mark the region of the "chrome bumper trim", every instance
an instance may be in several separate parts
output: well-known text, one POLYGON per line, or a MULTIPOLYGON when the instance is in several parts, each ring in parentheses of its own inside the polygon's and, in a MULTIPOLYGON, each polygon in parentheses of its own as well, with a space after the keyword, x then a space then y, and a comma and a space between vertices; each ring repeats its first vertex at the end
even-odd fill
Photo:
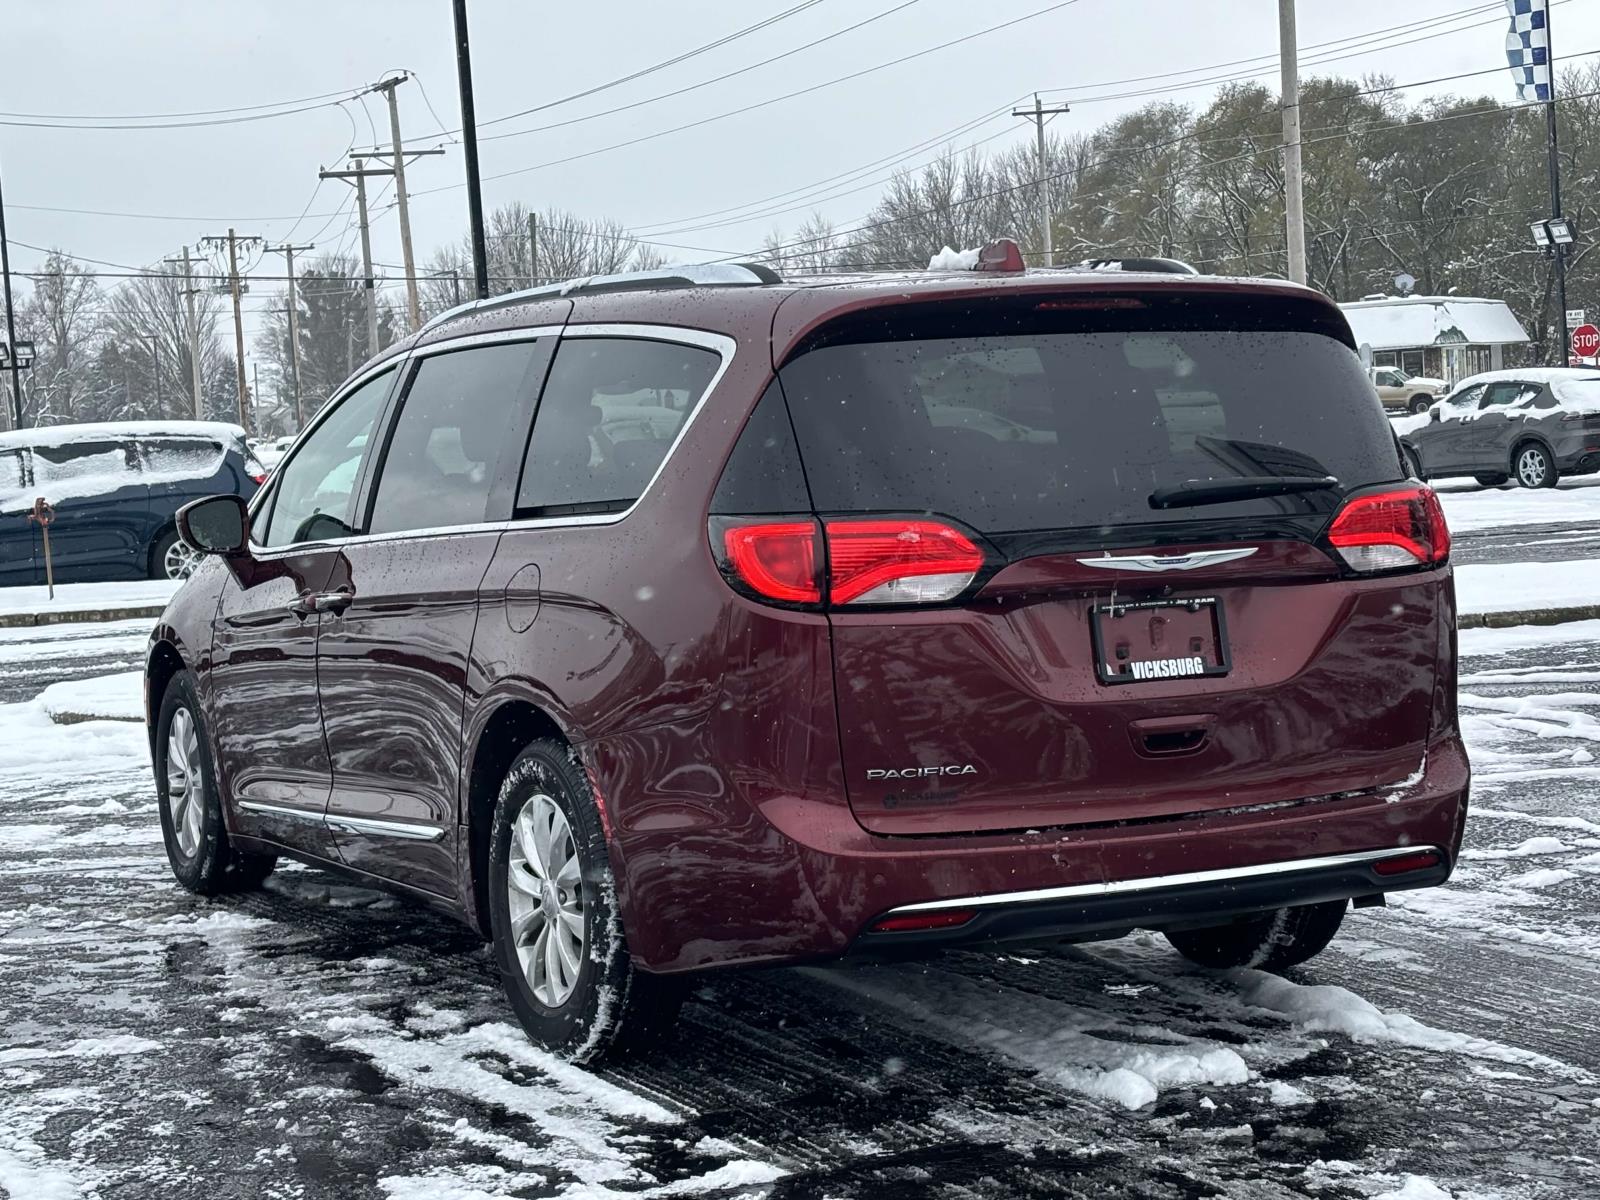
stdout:
POLYGON ((935 900, 904 905, 887 911, 884 917, 952 909, 969 909, 1158 891, 1186 886, 1281 875, 1289 875, 1329 868, 1370 864, 1386 859, 1431 851, 1438 854, 1441 862, 1448 861, 1443 851, 1434 846, 1408 846, 1387 849, 1162 876, 935 900))

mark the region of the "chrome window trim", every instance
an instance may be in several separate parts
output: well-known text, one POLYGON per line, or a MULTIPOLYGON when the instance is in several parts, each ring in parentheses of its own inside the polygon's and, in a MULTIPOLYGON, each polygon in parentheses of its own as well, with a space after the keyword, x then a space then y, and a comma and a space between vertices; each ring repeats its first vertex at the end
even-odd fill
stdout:
POLYGON ((542 337, 559 336, 564 332, 564 325, 551 324, 469 334, 463 334, 413 347, 408 357, 413 360, 431 356, 438 353, 508 342, 537 340, 542 337))
POLYGON ((1199 884, 1292 874, 1332 867, 1371 864, 1385 859, 1429 852, 1439 854, 1441 863, 1447 860, 1439 847, 1417 845, 1352 853, 1138 879, 1109 881, 1059 887, 936 900, 899 906, 882 915, 888 917, 953 909, 989 908, 1017 904, 1133 894, 1199 884))
POLYGON ((261 815, 285 817, 323 825, 327 828, 414 840, 438 841, 443 835, 445 830, 412 823, 329 814, 321 810, 309 810, 257 801, 238 801, 237 806, 243 810, 261 815))
MULTIPOLYGON (((499 521, 368 534, 267 548, 251 542, 250 551, 253 557, 269 560, 318 549, 409 539, 539 528, 567 528, 619 524, 647 498, 698 417, 703 412, 741 350, 735 337, 682 326, 621 323, 607 323, 572 326, 539 326, 481 334, 466 334, 413 349, 400 363, 406 370, 412 360, 445 351, 498 342, 529 340, 559 332, 563 340, 569 337, 623 337, 696 346, 719 354, 719 365, 658 465, 634 502, 621 512, 537 518, 515 518, 499 521)), ((376 373, 376 369, 359 378, 328 403, 296 441, 306 436, 335 404, 376 373)))

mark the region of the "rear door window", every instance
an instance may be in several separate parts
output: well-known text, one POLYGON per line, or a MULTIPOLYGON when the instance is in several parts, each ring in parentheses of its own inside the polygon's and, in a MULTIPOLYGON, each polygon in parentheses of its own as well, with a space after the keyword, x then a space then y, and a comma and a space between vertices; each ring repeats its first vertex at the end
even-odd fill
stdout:
POLYGON ((818 510, 932 513, 952 517, 986 534, 1090 529, 1115 539, 1111 527, 1330 510, 1342 491, 1400 477, 1392 437, 1358 358, 1349 347, 1322 333, 1292 330, 1129 328, 1088 332, 1031 332, 829 345, 802 355, 779 372, 818 510), (1156 512, 1149 501, 1154 489, 1195 480, 1335 475, 1341 487, 1331 492, 1259 498, 1156 512))
POLYGON ((143 482, 137 473, 138 463, 132 441, 97 440, 69 442, 55 445, 34 445, 33 450, 33 467, 34 483, 40 494, 54 504, 67 500, 107 495, 143 482))
POLYGON ((421 359, 401 404, 377 479, 368 533, 386 533, 474 524, 510 516, 509 486, 499 508, 493 498, 504 469, 515 469, 517 449, 507 430, 517 427, 542 379, 554 337, 538 341, 507 343, 436 354, 421 359))
POLYGON ((622 511, 638 500, 717 372, 721 357, 712 350, 680 343, 629 338, 569 337, 562 339, 539 404, 517 495, 518 515, 549 516, 622 511))

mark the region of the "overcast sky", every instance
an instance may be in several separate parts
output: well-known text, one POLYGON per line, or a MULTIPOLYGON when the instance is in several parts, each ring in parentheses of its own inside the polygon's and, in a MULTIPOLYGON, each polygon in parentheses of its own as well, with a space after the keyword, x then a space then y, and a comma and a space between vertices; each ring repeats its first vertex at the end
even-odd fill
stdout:
MULTIPOLYGON (((1277 31, 1275 0, 841 0, 609 0, 469 0, 486 209, 513 199, 616 219, 658 241, 678 261, 751 250, 774 225, 791 231, 811 207, 688 231, 729 217, 688 220, 786 193, 928 144, 905 165, 924 163, 956 129, 949 146, 1025 144, 1033 127, 1001 113, 1036 89, 1074 104, 1053 131, 1088 130, 1153 98, 1120 94, 1161 87, 1168 98, 1203 105, 1217 85, 1180 88, 1188 80, 1255 71, 1275 88, 1277 31), (1042 15, 859 78, 631 146, 542 166, 859 72, 1049 7, 1042 15), (804 9, 720 48, 599 94, 495 125, 489 122, 632 73, 799 6, 804 9), (737 77, 612 115, 518 136, 486 138, 659 96, 793 49, 863 21, 862 27, 737 77)), ((8 5, 0 56, 0 110, 10 114, 131 115, 226 109, 353 91, 401 68, 417 77, 399 90, 407 142, 459 126, 450 0, 58 0, 8 5)), ((356 250, 347 185, 317 182, 317 167, 342 165, 347 148, 389 139, 381 96, 366 101, 221 126, 149 130, 46 129, 0 124, 0 149, 15 270, 31 270, 44 256, 17 241, 117 264, 148 265, 232 224, 241 233, 356 250), (75 214, 41 209, 76 209, 149 216, 75 214)), ((1514 99, 1504 61, 1504 6, 1457 0, 1299 0, 1303 74, 1387 74, 1400 83, 1485 71, 1470 78, 1409 90, 1410 97, 1453 91, 1514 99), (1317 67, 1318 53, 1349 56, 1317 67)), ((466 228, 462 154, 451 140, 444 156, 419 160, 409 172, 418 263, 466 228)), ((1553 17, 1558 56, 1600 51, 1600 2, 1558 0, 1553 17)), ((821 210, 846 227, 870 208, 888 166, 824 191, 821 210)), ((373 230, 375 259, 399 263, 398 225, 385 189, 373 230)), ((247 301, 252 336, 274 284, 262 282, 247 301)), ((283 272, 277 255, 257 268, 262 275, 283 272)))

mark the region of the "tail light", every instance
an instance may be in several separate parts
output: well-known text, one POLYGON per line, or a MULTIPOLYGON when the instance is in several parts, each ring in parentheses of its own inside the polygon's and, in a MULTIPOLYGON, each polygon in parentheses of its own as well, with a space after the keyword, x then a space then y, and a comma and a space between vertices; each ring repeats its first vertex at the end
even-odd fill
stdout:
POLYGON ((808 520, 734 520, 713 517, 710 535, 724 573, 738 589, 755 598, 787 604, 821 605, 826 581, 826 598, 833 605, 893 605, 938 603, 956 598, 970 586, 985 563, 984 553, 969 535, 943 522, 921 518, 836 519, 820 523, 808 520))
POLYGON ((813 520, 727 525, 722 532, 727 569, 756 596, 785 603, 814 604, 821 601, 821 588, 817 570, 817 525, 813 520))
POLYGON ((260 485, 265 483, 268 477, 268 472, 264 471, 259 473, 251 472, 250 477, 256 484, 260 485))
POLYGON ((1442 508, 1432 488, 1421 486, 1358 495, 1349 499, 1331 524, 1327 538, 1351 568, 1365 574, 1444 562, 1449 555, 1450 537, 1442 508))
POLYGON ((826 522, 830 598, 834 604, 891 604, 940 602, 956 597, 972 583, 985 558, 971 538, 942 522, 918 519, 851 520, 826 522))

